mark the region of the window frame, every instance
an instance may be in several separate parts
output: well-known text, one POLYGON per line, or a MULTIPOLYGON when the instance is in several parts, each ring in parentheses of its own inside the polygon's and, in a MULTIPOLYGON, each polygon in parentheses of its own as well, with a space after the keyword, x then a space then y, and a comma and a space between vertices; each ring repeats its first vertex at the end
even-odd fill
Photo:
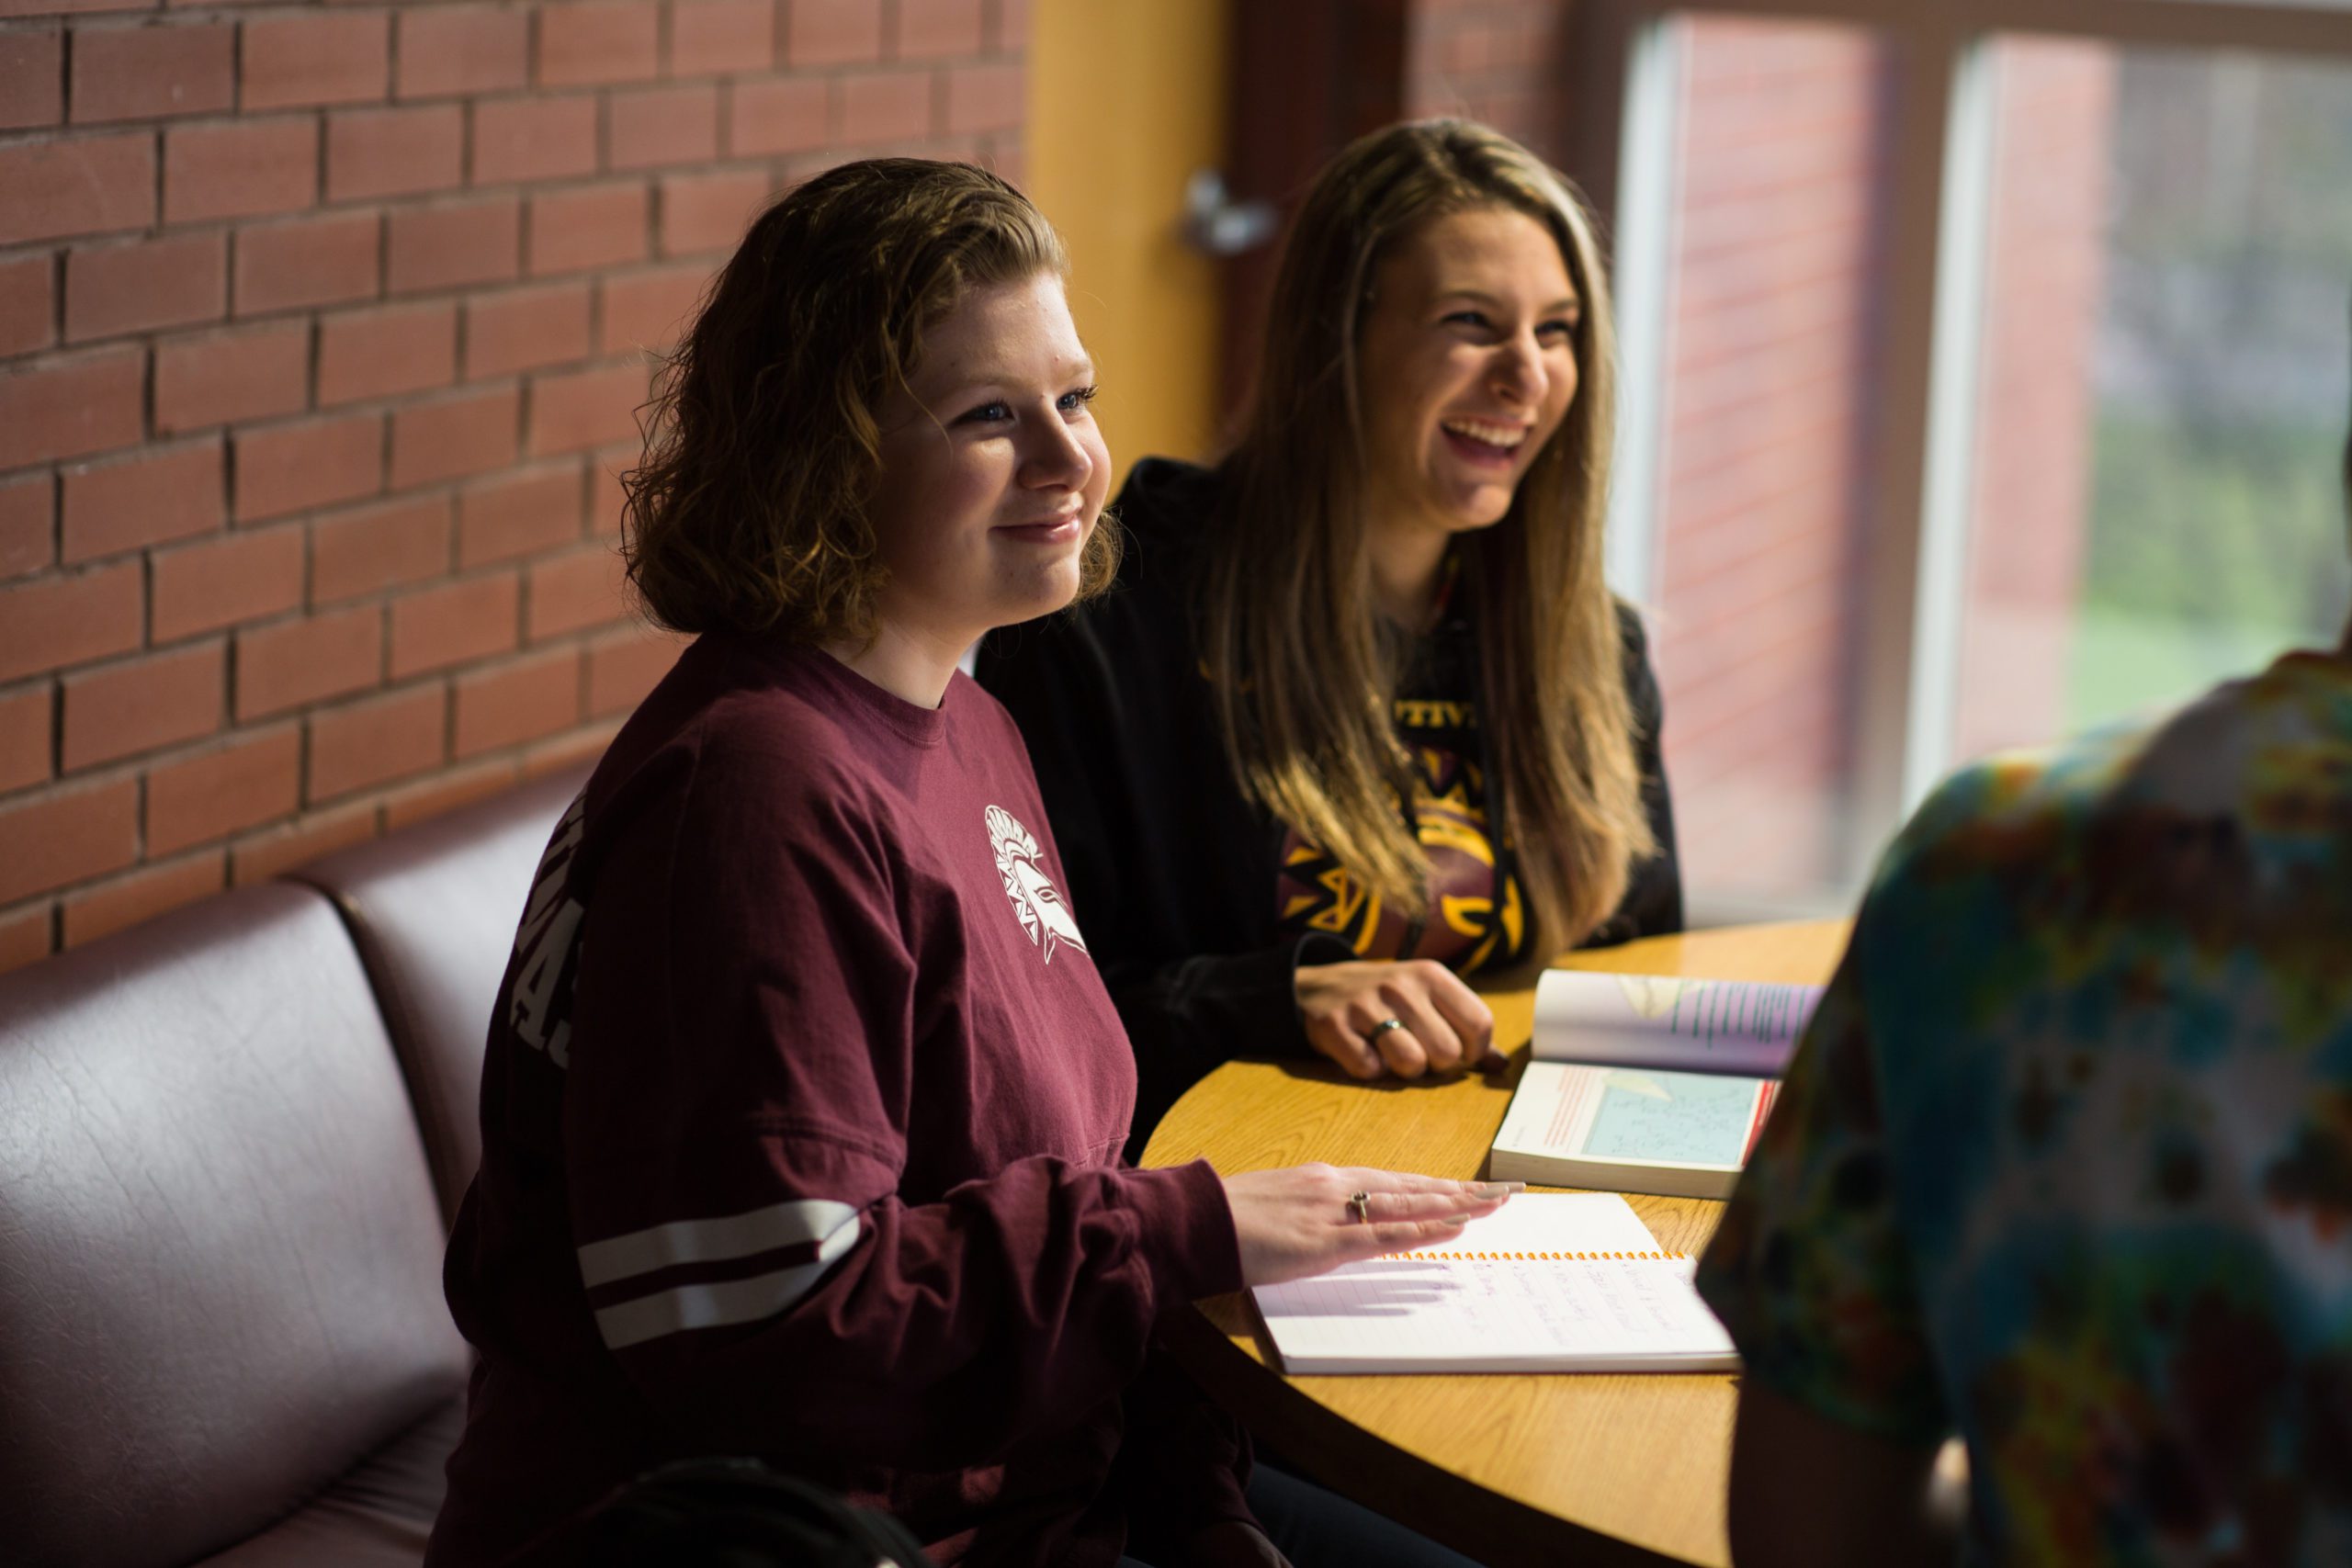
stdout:
POLYGON ((1905 85, 1894 108, 1878 482, 1867 517, 1854 791, 1848 803, 1856 863, 1830 869, 1846 883, 1860 882, 1882 843, 1952 765, 1964 607, 1979 350, 1984 316, 1996 104, 1992 46, 1999 37, 2027 35, 2210 51, 2352 60, 2352 0, 1585 0, 1580 165, 1614 223, 1623 403, 1608 549, 1611 586, 1637 603, 1654 599, 1658 579, 1657 505, 1665 453, 1680 80, 1677 19, 1705 15, 1867 28, 1902 62, 1905 85))

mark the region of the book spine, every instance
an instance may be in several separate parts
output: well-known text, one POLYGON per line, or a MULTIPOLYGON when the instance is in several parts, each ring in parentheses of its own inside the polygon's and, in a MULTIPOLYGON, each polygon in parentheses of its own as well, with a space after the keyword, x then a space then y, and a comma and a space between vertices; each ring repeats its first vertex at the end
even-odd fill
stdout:
POLYGON ((1741 1165, 1743 1168, 1754 1153, 1779 1090, 1779 1083, 1775 1080, 1767 1080, 1760 1086, 1747 1138, 1742 1151, 1741 1165))

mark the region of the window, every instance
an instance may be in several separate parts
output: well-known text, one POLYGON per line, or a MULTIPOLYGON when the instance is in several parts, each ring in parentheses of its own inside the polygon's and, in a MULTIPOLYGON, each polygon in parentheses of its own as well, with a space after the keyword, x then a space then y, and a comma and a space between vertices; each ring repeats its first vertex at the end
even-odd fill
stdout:
POLYGON ((1616 0, 1609 14, 1632 41, 1614 165, 1625 401, 1611 544, 1612 581, 1651 613, 1691 908, 1699 921, 1842 910, 1900 817, 1951 766, 1996 748, 2041 742, 2177 700, 2283 648, 2338 636, 2352 591, 2336 475, 2346 410, 2346 308, 2352 301, 2352 8, 2246 0, 1721 0, 1701 8, 1616 0))
POLYGON ((1686 882, 1722 913, 1771 913, 1781 900, 1836 885, 1853 851, 1842 829, 1854 783, 1852 665, 1859 632, 1855 571, 1864 536, 1884 292, 1885 107, 1894 66, 1871 30, 1837 24, 1705 15, 1677 21, 1671 40, 1676 141, 1664 306, 1663 375, 1645 586, 1668 722, 1665 739, 1686 882))
POLYGON ((2332 644, 2342 633, 2352 592, 2337 473, 2348 400, 2343 326, 2352 290, 2352 69, 2271 57, 2132 48, 2067 39, 2002 39, 1994 45, 1996 145, 1958 688, 1951 744, 1956 760, 2166 707, 2292 647, 2332 644))

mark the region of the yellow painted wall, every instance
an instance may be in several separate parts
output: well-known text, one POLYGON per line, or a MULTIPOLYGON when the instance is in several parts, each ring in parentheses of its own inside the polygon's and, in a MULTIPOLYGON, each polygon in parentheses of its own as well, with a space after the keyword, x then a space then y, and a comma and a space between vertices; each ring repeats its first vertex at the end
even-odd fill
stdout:
POLYGON ((1186 246, 1179 236, 1184 184, 1194 170, 1222 165, 1228 92, 1227 0, 1033 0, 1025 164, 1029 193, 1065 238, 1072 261, 1071 296, 1074 316, 1100 371, 1098 413, 1120 476, 1143 455, 1201 457, 1213 449, 1222 420, 1217 384, 1221 303, 1217 264, 1186 246))

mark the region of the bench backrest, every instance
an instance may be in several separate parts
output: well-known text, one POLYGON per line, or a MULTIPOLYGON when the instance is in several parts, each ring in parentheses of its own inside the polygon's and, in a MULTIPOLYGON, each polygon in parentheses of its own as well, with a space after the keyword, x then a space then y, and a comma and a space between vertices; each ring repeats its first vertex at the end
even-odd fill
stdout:
POLYGON ((480 1159, 479 1100, 481 1063, 493 1003, 537 864, 558 818, 588 776, 583 765, 317 861, 290 874, 335 900, 374 987, 406 1078, 447 1219, 451 1219, 480 1159))
POLYGON ((0 1532, 10 1562, 148 1567, 202 1557, 278 1519, 461 1388, 468 1359, 437 1289, 444 1225, 423 1145, 375 998, 334 908, 311 888, 278 884, 232 893, 0 979, 0 1532))

